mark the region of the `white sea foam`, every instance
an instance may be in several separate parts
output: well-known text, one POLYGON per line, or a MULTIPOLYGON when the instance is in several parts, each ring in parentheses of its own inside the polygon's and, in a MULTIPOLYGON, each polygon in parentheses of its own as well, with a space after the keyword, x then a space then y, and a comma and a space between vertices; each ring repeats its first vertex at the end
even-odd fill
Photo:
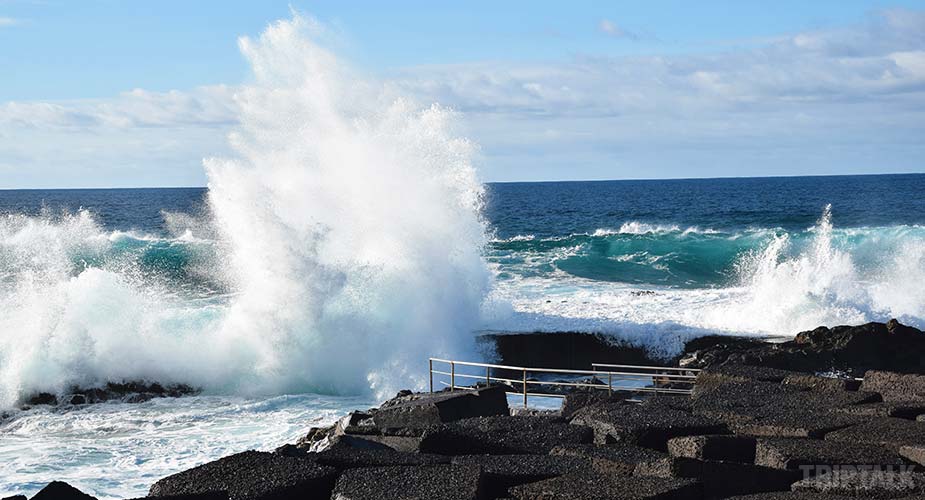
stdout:
POLYGON ((472 144, 454 134, 454 114, 437 106, 421 107, 384 89, 388 86, 362 80, 316 41, 323 38, 322 28, 309 19, 298 16, 272 25, 257 39, 242 38, 240 46, 255 72, 253 82, 237 94, 241 126, 230 138, 236 156, 205 161, 209 182, 209 210, 206 221, 166 214, 178 242, 216 241, 214 258, 197 271, 230 286, 234 294, 209 306, 181 300, 169 286, 139 271, 133 262, 110 257, 112 245, 132 239, 149 242, 159 238, 136 233, 106 233, 85 210, 72 215, 8 216, 0 222, 0 376, 0 408, 11 406, 21 395, 39 391, 64 392, 72 385, 96 385, 109 380, 136 379, 190 383, 213 393, 266 394, 308 391, 355 394, 372 390, 384 396, 399 387, 423 387, 426 355, 469 356, 481 302, 490 285, 490 274, 480 254, 487 235, 479 213, 483 189, 471 164, 472 144))

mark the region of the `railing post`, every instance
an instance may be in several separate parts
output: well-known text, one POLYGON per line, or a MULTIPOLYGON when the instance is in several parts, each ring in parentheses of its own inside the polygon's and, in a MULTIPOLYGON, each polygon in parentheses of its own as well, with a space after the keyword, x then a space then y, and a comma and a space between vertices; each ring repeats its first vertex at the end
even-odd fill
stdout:
POLYGON ((527 373, 526 368, 524 368, 523 373, 523 404, 524 408, 528 407, 527 384, 527 373))
POLYGON ((429 358, 429 385, 430 393, 433 393, 433 360, 429 358))
POLYGON ((450 387, 452 392, 456 391, 455 390, 455 362, 451 361, 451 383, 450 387))
POLYGON ((612 372, 608 372, 608 395, 612 395, 612 380, 613 374, 612 372))
POLYGON ((486 367, 486 385, 489 386, 491 385, 490 368, 491 367, 486 367))

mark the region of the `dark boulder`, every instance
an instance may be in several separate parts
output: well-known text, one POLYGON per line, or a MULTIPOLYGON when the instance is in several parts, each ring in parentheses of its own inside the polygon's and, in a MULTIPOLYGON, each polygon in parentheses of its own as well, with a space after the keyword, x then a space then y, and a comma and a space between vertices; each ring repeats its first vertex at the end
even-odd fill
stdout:
POLYGON ((12 496, 4 497, 0 500, 28 500, 26 496, 22 495, 16 495, 12 496))
POLYGON ((64 482, 58 481, 53 481, 46 486, 32 497, 32 500, 95 500, 95 497, 82 492, 76 488, 64 482))
POLYGON ((332 498, 338 500, 377 500, 388 499, 417 500, 477 500, 481 497, 482 475, 480 467, 476 466, 450 465, 434 465, 413 467, 401 466, 351 469, 344 472, 337 481, 332 498))
POLYGON ((704 498, 709 499, 729 498, 729 496, 753 493, 790 490, 791 485, 802 478, 802 474, 795 471, 782 470, 751 464, 717 461, 705 461, 683 458, 678 460, 677 477, 694 479, 702 484, 704 498))
POLYGON ((925 358, 918 354, 925 351, 925 334, 916 329, 899 324, 895 319, 887 323, 871 323, 855 326, 820 327, 814 330, 799 333, 792 341, 777 343, 766 342, 759 344, 742 342, 706 347, 698 352, 694 359, 685 359, 685 365, 696 368, 713 367, 726 364, 758 366, 809 373, 816 373, 834 370, 858 377, 868 370, 891 370, 906 373, 925 373, 925 358))
POLYGON ((703 435, 699 436, 688 436, 674 438, 668 441, 668 453, 675 457, 691 458, 701 460, 725 461, 743 463, 755 463, 756 438, 746 436, 724 435, 703 435))
POLYGON ((638 404, 627 402, 607 402, 586 407, 576 412, 571 421, 572 424, 588 426, 594 430, 595 440, 598 444, 621 441, 663 451, 667 450, 667 441, 675 437, 702 434, 720 434, 728 432, 726 425, 708 417, 693 414, 666 406, 638 404))
POLYGON ((784 384, 793 386, 802 387, 817 391, 834 392, 857 391, 861 388, 861 382, 852 378, 845 378, 825 377, 813 375, 788 375, 783 381, 784 384))
POLYGON ((879 445, 845 442, 839 442, 811 439, 759 439, 756 449, 755 463, 772 468, 798 471, 802 466, 835 465, 859 465, 899 466, 908 464, 898 453, 879 445))
POLYGON ((589 499, 604 500, 694 500, 702 498, 702 488, 695 480, 651 477, 633 477, 592 473, 575 473, 511 488, 511 497, 520 500, 585 500, 589 499))
POLYGON ((501 415, 508 416, 509 412, 505 386, 492 386, 477 390, 403 395, 385 403, 371 416, 375 426, 384 434, 391 434, 396 429, 404 431, 415 430, 419 436, 425 429, 433 425, 469 418, 501 415))
POLYGON ((902 446, 899 451, 900 455, 909 460, 921 466, 925 466, 925 445, 914 445, 910 446, 902 446))
POLYGON ((467 419, 436 426, 425 432, 420 445, 420 451, 424 453, 434 453, 447 455, 508 454, 546 454, 557 445, 589 443, 593 440, 593 432, 587 427, 554 422, 545 417, 524 417, 496 416, 467 419))
POLYGON ((610 393, 607 391, 599 390, 597 391, 576 391, 566 394, 563 400, 560 415, 563 419, 568 420, 579 410, 585 407, 602 402, 615 402, 627 399, 628 394, 620 392, 616 393, 610 393))
POLYGON ((653 366, 664 365, 667 361, 650 356, 643 348, 620 342, 602 335, 570 332, 538 333, 492 334, 482 336, 481 341, 490 344, 490 348, 497 354, 499 363, 505 365, 538 368, 557 368, 589 370, 593 363, 605 363, 653 366))
POLYGON ((876 403, 867 403, 838 408, 837 411, 852 415, 870 417, 893 417, 914 420, 919 416, 925 414, 925 402, 918 403, 888 402, 878 402, 876 403))
POLYGON ((150 489, 149 496, 161 496, 219 492, 226 491, 231 500, 256 500, 283 499, 297 497, 307 499, 329 499, 337 472, 335 468, 320 465, 309 459, 287 456, 280 454, 249 451, 229 456, 164 478, 156 482, 150 489))
POLYGON ((509 488, 519 485, 586 470, 590 469, 590 463, 587 459, 580 457, 552 455, 466 455, 453 457, 453 463, 459 465, 481 466, 483 475, 483 494, 489 498, 506 497, 509 488))

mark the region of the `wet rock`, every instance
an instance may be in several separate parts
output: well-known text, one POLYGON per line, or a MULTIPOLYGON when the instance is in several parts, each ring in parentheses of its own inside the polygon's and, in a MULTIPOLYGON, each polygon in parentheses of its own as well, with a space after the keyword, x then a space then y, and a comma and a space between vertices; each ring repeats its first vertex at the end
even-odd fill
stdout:
POLYGON ((501 364, 515 366, 539 368, 558 368, 590 370, 592 363, 603 363, 656 366, 665 364, 666 360, 653 358, 642 348, 619 342, 605 336, 594 334, 567 332, 543 333, 495 334, 483 336, 482 341, 492 344, 501 364))
POLYGON ((904 374, 892 372, 871 370, 865 374, 862 388, 867 391, 881 393, 885 402, 900 402, 907 403, 912 402, 925 403, 925 375, 904 374))
POLYGON ((468 455, 453 457, 453 463, 459 465, 481 466, 483 475, 483 494, 489 498, 493 498, 506 496, 509 488, 519 485, 590 469, 590 462, 586 459, 581 457, 548 455, 468 455))
POLYGON ((26 496, 22 495, 14 495, 16 496, 12 496, 4 497, 0 500, 28 500, 26 496))
POLYGON ((420 446, 420 452, 449 455, 504 454, 547 454, 554 447, 565 444, 591 443, 594 434, 588 427, 552 422, 546 417, 522 417, 496 416, 467 419, 433 427, 424 434, 420 446))
POLYGON ((591 473, 575 473, 515 487, 510 489, 512 498, 523 500, 584 500, 588 499, 607 500, 641 500, 645 499, 672 500, 686 500, 702 498, 702 488, 696 481, 685 479, 646 477, 632 477, 591 473))
POLYGON ((322 499, 329 498, 337 472, 335 468, 319 465, 312 460, 271 453, 249 451, 229 456, 159 480, 150 489, 149 496, 183 495, 204 493, 227 492, 231 500, 256 500, 289 498, 322 499))
POLYGON ((793 491, 802 491, 827 494, 843 495, 875 499, 880 498, 898 498, 911 495, 918 495, 925 492, 925 476, 916 473, 881 470, 860 470, 849 468, 839 470, 798 481, 792 487, 793 491))
POLYGON ((482 482, 482 474, 479 466, 447 465, 435 465, 431 466, 411 467, 404 466, 350 469, 344 472, 337 481, 332 498, 338 500, 379 500, 393 498, 424 500, 476 500, 480 498, 480 490, 482 482))
POLYGON ((756 441, 754 437, 727 435, 705 435, 703 436, 690 436, 674 438, 668 441, 668 451, 671 456, 706 460, 723 461, 745 463, 755 463, 756 441))
POLYGON ((419 431, 418 436, 425 429, 433 425, 469 418, 501 415, 508 416, 509 412, 505 386, 496 386, 470 391, 445 392, 429 394, 406 395, 386 403, 372 416, 375 426, 381 430, 383 434, 390 434, 392 429, 415 430, 419 431))
POLYGON ((811 439, 760 439, 757 444, 755 459, 756 464, 778 469, 799 470, 801 466, 831 465, 858 465, 899 466, 908 464, 899 454, 880 445, 828 441, 811 439))
POLYGON ((57 481, 52 481, 32 497, 32 500, 94 500, 96 498, 81 491, 65 482, 57 481))
POLYGON ((669 439, 682 436, 704 434, 720 434, 728 432, 726 425, 704 416, 696 415, 669 407, 652 405, 643 405, 626 402, 607 402, 586 407, 576 412, 571 421, 572 424, 588 426, 594 430, 595 442, 599 444, 621 441, 663 451, 667 451, 667 443, 669 439))
POLYGON ((925 422, 920 422, 894 418, 876 418, 860 424, 836 431, 825 435, 826 440, 844 443, 866 443, 883 445, 893 450, 897 450, 902 446, 921 445, 925 444, 925 422))

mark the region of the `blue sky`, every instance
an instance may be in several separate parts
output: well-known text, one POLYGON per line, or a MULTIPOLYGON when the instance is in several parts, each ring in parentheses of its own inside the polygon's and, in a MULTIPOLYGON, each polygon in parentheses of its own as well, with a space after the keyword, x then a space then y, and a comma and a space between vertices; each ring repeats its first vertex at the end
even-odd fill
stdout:
POLYGON ((925 166, 925 1, 633 2, 412 2, 54 1, 0 0, 0 187, 58 187, 203 185, 202 158, 227 152, 225 137, 236 121, 230 101, 236 87, 248 81, 249 70, 237 47, 238 36, 259 34, 269 22, 290 16, 290 7, 315 17, 335 33, 335 51, 364 72, 397 85, 420 102, 437 101, 461 111, 466 134, 482 146, 478 162, 483 178, 490 181, 921 172, 925 166))

